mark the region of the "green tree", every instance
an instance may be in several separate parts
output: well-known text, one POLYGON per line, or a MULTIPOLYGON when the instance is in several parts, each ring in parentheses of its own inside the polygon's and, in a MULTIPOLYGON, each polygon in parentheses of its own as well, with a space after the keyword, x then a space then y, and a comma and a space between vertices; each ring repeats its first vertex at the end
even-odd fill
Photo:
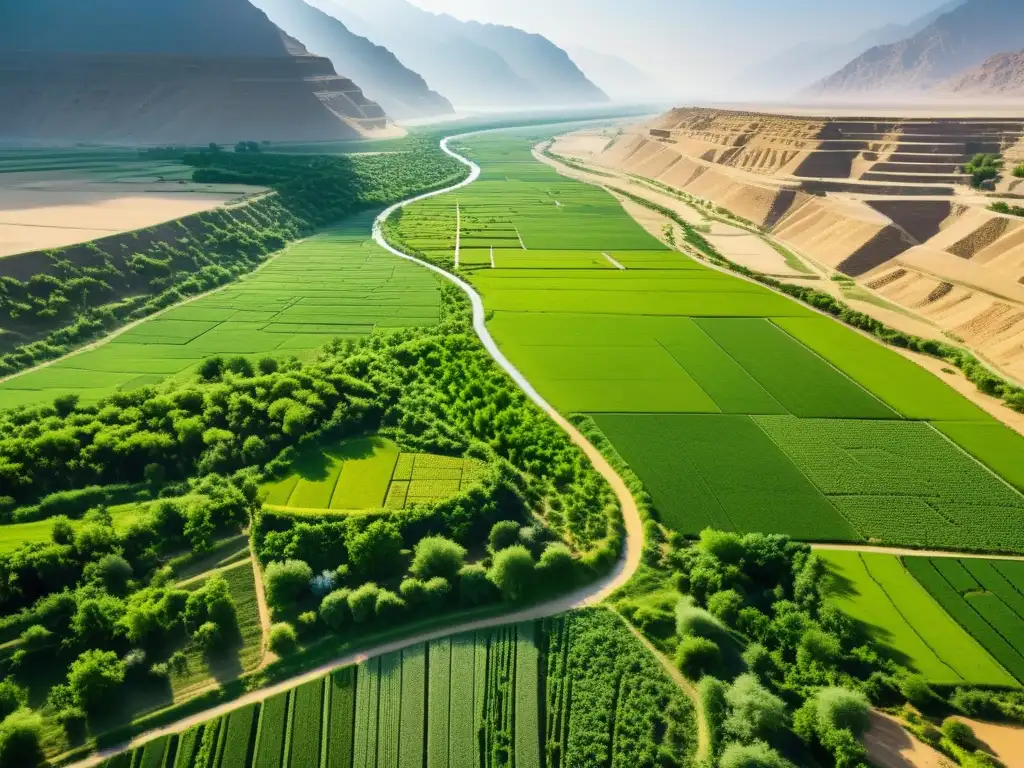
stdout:
POLYGON ((355 574, 367 579, 381 578, 386 579, 402 569, 403 560, 402 551, 404 544, 400 531, 395 524, 382 520, 377 520, 355 535, 350 535, 346 543, 347 547, 349 564, 355 574))
POLYGON ((375 583, 366 583, 350 593, 348 597, 348 602, 353 621, 358 624, 365 622, 375 615, 377 594, 381 590, 375 583))
POLYGON ((13 680, 9 678, 0 681, 0 720, 2 720, 17 710, 27 705, 28 699, 27 691, 20 686, 13 680))
POLYGON ((699 636, 690 636, 682 639, 677 648, 675 656, 675 662, 678 669, 691 679, 698 680, 708 674, 714 674, 720 669, 722 660, 719 646, 713 641, 699 636))
POLYGON ((268 643, 270 650, 279 656, 284 657, 292 654, 297 650, 298 644, 296 631, 292 625, 286 622, 280 622, 274 624, 271 628, 269 635, 268 643))
POLYGON ((466 549, 454 542, 440 536, 429 536, 423 538, 415 545, 413 562, 410 569, 413 575, 422 580, 428 580, 435 577, 439 577, 449 581, 453 581, 464 564, 466 549))
POLYGON ((352 614, 348 602, 350 590, 346 589, 338 589, 325 596, 320 606, 319 615, 326 625, 335 631, 339 631, 352 620, 352 614))
POLYGON ((770 738, 785 727, 788 717, 786 703, 762 685, 754 675, 747 673, 738 677, 731 686, 727 694, 727 700, 730 706, 731 713, 725 724, 725 731, 746 743, 759 739, 770 738))
POLYGON ((727 746, 724 751, 719 762, 720 768, 792 768, 792 764, 787 761, 766 743, 761 741, 746 745, 733 743, 727 746))
POLYGON ((530 553, 523 545, 514 545, 499 551, 495 554, 488 578, 497 588, 504 598, 509 601, 520 601, 528 595, 534 581, 535 563, 530 553))
POLYGON ((514 545, 518 543, 519 539, 520 523, 513 521, 499 521, 492 526, 489 536, 489 544, 491 551, 495 553, 514 545))
POLYGON ((266 591, 267 601, 272 608, 277 611, 287 611, 292 608, 309 594, 313 572, 311 568, 306 562, 299 560, 289 560, 281 562, 273 562, 268 564, 264 572, 264 583, 266 591))
POLYGON ((34 768, 43 764, 44 756, 42 745, 43 719, 41 715, 26 708, 21 708, 6 717, 0 724, 0 768, 34 768))
POLYGON ((125 665, 113 651, 86 650, 71 664, 68 675, 68 683, 76 699, 86 711, 96 711, 109 705, 109 697, 116 694, 117 689, 123 684, 125 675, 125 665))

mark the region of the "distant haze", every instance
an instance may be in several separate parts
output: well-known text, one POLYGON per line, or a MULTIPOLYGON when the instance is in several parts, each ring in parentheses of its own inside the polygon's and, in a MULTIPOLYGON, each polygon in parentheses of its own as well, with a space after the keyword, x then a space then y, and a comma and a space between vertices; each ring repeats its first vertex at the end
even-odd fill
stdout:
POLYGON ((830 0, 717 0, 713 3, 706 0, 485 0, 411 0, 421 8, 438 13, 448 13, 460 19, 512 25, 544 35, 563 47, 588 49, 624 59, 652 77, 668 98, 725 98, 750 95, 736 85, 751 68, 798 44, 827 42, 849 43, 861 34, 891 24, 906 24, 944 4, 945 0, 860 0, 849 2, 830 0))

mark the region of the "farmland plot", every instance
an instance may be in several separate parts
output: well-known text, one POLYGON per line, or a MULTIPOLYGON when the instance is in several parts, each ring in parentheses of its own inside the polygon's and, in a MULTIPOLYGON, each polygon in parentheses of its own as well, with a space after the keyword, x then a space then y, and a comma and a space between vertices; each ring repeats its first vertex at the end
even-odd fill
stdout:
POLYGON ((967 632, 971 634, 1017 681, 1024 682, 1024 572, 1019 563, 994 560, 977 560, 945 561, 938 558, 908 557, 905 561, 907 569, 917 580, 967 632))
POLYGON ((184 304, 143 322, 101 346, 0 384, 0 407, 46 402, 61 394, 74 393, 91 402, 117 391, 156 383, 194 368, 203 359, 214 356, 308 356, 336 337, 363 337, 375 331, 437 324, 440 311, 440 295, 436 278, 430 273, 375 246, 368 238, 372 216, 364 213, 331 230, 291 246, 263 268, 209 296, 184 304))

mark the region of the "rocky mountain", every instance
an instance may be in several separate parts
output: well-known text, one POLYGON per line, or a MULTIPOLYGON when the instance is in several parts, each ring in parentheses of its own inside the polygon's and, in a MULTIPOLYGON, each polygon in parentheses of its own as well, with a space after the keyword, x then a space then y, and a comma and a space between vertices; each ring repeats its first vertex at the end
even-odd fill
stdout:
POLYGON ((1002 53, 991 57, 982 64, 956 76, 937 86, 936 93, 972 97, 1019 97, 1024 96, 1024 50, 1007 53, 1002 53))
POLYGON ((0 10, 0 103, 18 106, 0 110, 0 139, 49 143, 81 141, 142 144, 232 142, 240 140, 313 141, 353 138, 388 131, 388 119, 380 106, 366 98, 353 80, 339 76, 328 59, 308 53, 303 44, 288 36, 247 0, 45 0, 4 4, 0 10))
POLYGON ((826 96, 866 94, 878 95, 922 92, 959 73, 979 65, 996 53, 1024 48, 1024 3, 1019 0, 969 0, 962 5, 942 15, 918 33, 898 42, 872 48, 814 86, 809 93, 826 96))
POLYGON ((628 61, 616 56, 598 52, 582 47, 572 47, 566 49, 573 61, 587 77, 615 102, 636 104, 658 101, 665 97, 664 89, 660 86, 647 74, 628 61))
POLYGON ((853 39, 808 41, 788 48, 748 69, 732 85, 745 98, 769 99, 786 98, 830 75, 861 54, 877 46, 892 44, 913 36, 932 24, 941 16, 963 5, 966 0, 951 0, 935 10, 906 24, 889 24, 866 32, 853 39))
POLYGON ((454 113, 451 103, 441 95, 431 90, 421 76, 404 66, 389 50, 353 33, 338 19, 329 15, 301 0, 251 0, 253 4, 264 11, 275 24, 289 34, 301 40, 309 49, 329 58, 339 72, 343 72, 360 84, 369 98, 379 103, 394 119, 431 117, 454 113))
POLYGON ((608 101, 607 95, 585 77, 566 52, 543 37, 511 27, 460 21, 448 15, 430 13, 402 0, 310 0, 311 4, 340 20, 352 31, 388 48, 407 66, 420 73, 432 87, 444 94, 458 107, 515 107, 587 104, 608 101))

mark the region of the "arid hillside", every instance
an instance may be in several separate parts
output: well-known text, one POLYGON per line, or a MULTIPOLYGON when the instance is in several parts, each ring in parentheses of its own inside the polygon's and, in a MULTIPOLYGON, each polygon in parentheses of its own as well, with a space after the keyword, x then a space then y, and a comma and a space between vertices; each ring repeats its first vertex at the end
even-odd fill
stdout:
POLYGON ((5 11, 0 47, 0 140, 45 143, 82 141, 138 144, 345 139, 389 130, 384 110, 367 98, 351 79, 338 75, 329 59, 310 54, 303 44, 286 35, 247 0, 156 0, 144 4, 129 0, 101 0, 87 5, 67 0, 40 0, 5 11), (63 19, 57 28, 46 20, 63 19))
POLYGON ((1024 50, 1015 52, 998 54, 985 61, 982 65, 971 69, 949 80, 937 87, 937 93, 966 96, 1024 97, 1024 50))
POLYGON ((767 230, 776 240, 810 261, 825 279, 840 274, 857 279, 860 290, 875 301, 933 326, 936 334, 965 342, 1012 377, 1024 380, 1024 218, 994 212, 987 207, 1003 194, 1014 195, 1023 180, 1006 173, 990 194, 973 188, 962 167, 977 153, 1001 154, 1011 167, 1024 155, 1024 119, 966 119, 818 118, 678 108, 645 125, 625 129, 587 155, 588 162, 623 171, 713 203, 767 230))

